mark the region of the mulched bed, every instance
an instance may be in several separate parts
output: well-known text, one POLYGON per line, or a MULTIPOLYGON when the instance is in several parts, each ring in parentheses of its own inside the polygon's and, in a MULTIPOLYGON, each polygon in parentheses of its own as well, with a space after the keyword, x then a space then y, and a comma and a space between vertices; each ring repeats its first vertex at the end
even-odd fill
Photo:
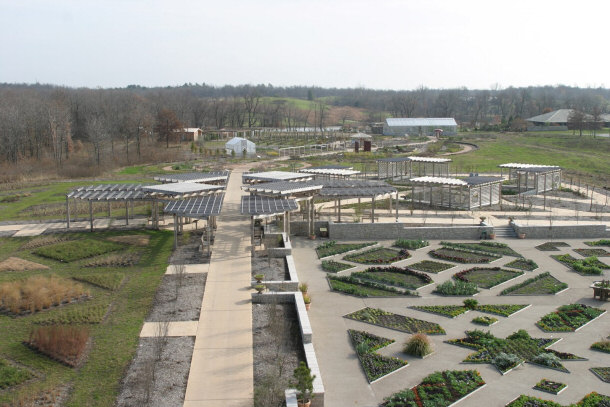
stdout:
POLYGON ((479 287, 488 289, 524 274, 522 271, 516 271, 504 270, 499 267, 491 268, 480 268, 476 267, 456 273, 453 277, 456 279, 468 282, 474 283, 479 287))
POLYGON ((451 248, 440 248, 429 252, 429 255, 436 258, 447 260, 460 263, 489 263, 496 260, 502 256, 497 256, 489 254, 485 254, 470 252, 469 251, 451 248))
POLYGON ((610 256, 610 252, 606 251, 605 249, 597 248, 578 248, 573 250, 584 257, 589 257, 593 256, 598 257, 605 257, 610 256))
POLYGON ((539 267, 537 263, 536 264, 533 260, 525 259, 517 259, 505 264, 505 267, 507 267, 521 270, 526 271, 533 271, 537 269, 539 267))
POLYGON ((444 329, 438 324, 401 315, 388 312, 381 309, 367 307, 358 311, 345 315, 345 318, 367 323, 408 333, 444 334, 444 329))
POLYGON ((351 254, 342 258, 345 260, 362 264, 388 264, 400 261, 409 258, 410 254, 407 250, 403 249, 399 251, 397 250, 382 247, 380 248, 376 248, 362 252, 351 254))
POLYGON ((251 259, 251 268, 253 277, 257 274, 263 274, 264 276, 263 281, 284 281, 289 280, 287 269, 285 265, 285 257, 275 258, 270 258, 263 252, 257 251, 251 259))
POLYGON ((544 316, 535 324, 545 332, 572 332, 583 326, 603 314, 605 310, 587 306, 583 304, 568 304, 560 307, 555 311, 544 316))
POLYGON ((182 285, 179 285, 179 277, 173 274, 168 275, 164 275, 163 280, 159 287, 155 296, 153 309, 146 320, 151 322, 168 321, 195 321, 199 319, 200 310, 204 292, 207 273, 190 273, 184 275, 182 285), (176 297, 176 285, 179 286, 177 300, 176 297))
POLYGON ((589 369, 601 380, 605 382, 610 383, 610 367, 594 367, 589 369))
POLYGON ((445 263, 428 260, 424 260, 408 266, 410 268, 415 270, 422 271, 430 273, 439 273, 456 266, 453 264, 445 263))
POLYGON ((565 289, 569 286, 554 277, 548 272, 544 272, 533 278, 528 279, 519 284, 507 288, 500 293, 500 295, 545 295, 554 294, 565 289))
POLYGON ((560 251, 559 247, 570 247, 570 245, 564 242, 546 242, 542 244, 535 247, 539 250, 542 251, 560 251))

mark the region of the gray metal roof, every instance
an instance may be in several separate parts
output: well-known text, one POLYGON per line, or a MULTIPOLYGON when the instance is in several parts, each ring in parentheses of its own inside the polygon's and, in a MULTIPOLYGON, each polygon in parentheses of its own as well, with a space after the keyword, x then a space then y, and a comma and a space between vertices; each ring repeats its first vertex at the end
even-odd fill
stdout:
POLYGON ((396 157, 384 158, 376 160, 378 162, 399 162, 410 161, 414 162, 437 163, 447 163, 453 160, 446 158, 426 157, 410 156, 408 157, 396 157))
POLYGON ((69 192, 66 196, 70 198, 85 200, 109 201, 112 200, 140 200, 149 198, 148 196, 142 188, 148 186, 141 184, 100 184, 98 185, 94 185, 78 187, 69 192))
POLYGON ((219 191, 224 189, 225 185, 213 185, 196 183, 186 182, 181 183, 176 183, 157 185, 152 185, 143 187, 142 190, 152 195, 167 195, 171 196, 192 195, 201 195, 207 193, 219 191))
POLYGON ((304 181, 290 182, 282 181, 280 182, 274 182, 253 184, 242 186, 242 190, 252 193, 256 193, 278 195, 290 195, 298 193, 313 191, 318 191, 323 187, 324 183, 315 181, 304 181))
POLYGON ((155 176, 153 179, 160 182, 167 183, 190 182, 215 182, 222 181, 226 182, 229 176, 230 171, 215 171, 203 173, 199 172, 186 173, 172 174, 164 174, 155 176))
MULTIPOLYGON (((353 169, 353 166, 335 165, 325 165, 321 166, 315 166, 304 168, 310 170, 312 169, 316 170, 321 169, 344 169, 349 170, 353 169)), ((298 170, 301 171, 303 170, 298 170)))
POLYGON ((454 118, 386 118, 386 124, 391 127, 396 126, 408 127, 417 126, 437 127, 450 126, 458 126, 454 118))
POLYGON ((503 178, 499 177, 487 176, 472 176, 470 177, 465 177, 460 179, 464 180, 468 185, 478 185, 497 182, 502 182, 503 178))
POLYGON ((211 195, 181 200, 171 201, 167 203, 164 209, 164 212, 186 217, 200 219, 206 219, 211 216, 218 216, 221 211, 225 193, 211 195))
POLYGON ((504 164, 501 164, 497 166, 501 168, 506 168, 522 170, 536 169, 540 169, 544 168, 548 170, 554 170, 559 169, 561 168, 557 166, 537 164, 514 163, 513 163, 508 163, 504 164))
POLYGON ((421 177, 411 178, 410 182, 414 183, 423 184, 446 185, 453 186, 472 186, 503 181, 503 178, 499 177, 481 176, 476 176, 460 178, 438 177, 426 176, 421 177))
POLYGON ((397 192, 396 188, 389 186, 386 187, 380 186, 343 188, 325 188, 320 191, 319 196, 331 198, 331 197, 340 198, 371 198, 397 192))
POLYGON ((305 173, 318 175, 341 176, 349 177, 350 176, 360 174, 360 171, 351 169, 338 168, 338 169, 329 168, 325 169, 323 168, 319 169, 315 168, 307 168, 299 170, 300 173, 305 173))
POLYGON ((569 115, 572 113, 573 109, 561 109, 546 113, 526 119, 526 121, 532 122, 553 123, 567 123, 569 115))
POLYGON ((250 173, 245 173, 241 176, 244 183, 253 182, 265 182, 282 181, 305 180, 309 180, 313 178, 312 174, 307 174, 291 172, 277 171, 270 171, 266 172, 250 173))
POLYGON ((293 211, 298 209, 298 204, 294 199, 278 198, 254 195, 241 197, 241 213, 244 215, 268 215, 281 214, 285 212, 293 211))

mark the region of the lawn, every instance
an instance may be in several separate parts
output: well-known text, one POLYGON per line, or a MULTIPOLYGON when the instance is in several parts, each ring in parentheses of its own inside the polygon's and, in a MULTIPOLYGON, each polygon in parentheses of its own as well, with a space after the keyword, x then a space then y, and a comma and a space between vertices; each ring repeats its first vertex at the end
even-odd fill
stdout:
POLYGON ((560 307, 554 312, 545 315, 535 324, 545 332, 573 332, 600 316, 605 312, 604 310, 584 305, 585 304, 568 304, 560 307))
POLYGON ((453 276, 455 279, 476 284, 479 287, 488 289, 507 281, 515 278, 523 274, 523 271, 513 271, 501 269, 500 267, 490 268, 482 268, 477 267, 469 269, 457 273, 453 276))
POLYGON ((470 251, 454 248, 440 248, 435 250, 430 251, 429 255, 436 258, 462 263, 489 263, 502 257, 492 254, 485 254, 478 252, 470 251))
MULTIPOLYGON (((150 236, 150 244, 146 247, 130 247, 125 249, 140 252, 141 259, 137 267, 107 268, 104 273, 124 273, 126 277, 122 285, 113 291, 85 283, 91 294, 90 299, 53 308, 49 310, 18 318, 0 317, 0 354, 33 372, 37 378, 20 386, 0 393, 0 404, 14 403, 23 398, 43 393, 49 393, 68 383, 73 383, 73 389, 65 405, 69 407, 92 406, 113 406, 118 393, 121 379, 137 348, 142 324, 151 307, 154 295, 164 273, 173 243, 172 233, 163 231, 101 231, 94 233, 68 233, 74 240, 95 245, 98 239, 117 235, 140 234, 150 236), (93 345, 85 363, 78 371, 55 361, 32 350, 22 343, 27 340, 32 329, 38 326, 52 326, 59 324, 88 325, 93 345)), ((50 267, 49 271, 26 271, 19 273, 18 279, 53 273, 62 278, 68 279, 82 274, 82 268, 77 262, 61 263, 43 258, 37 258, 28 250, 20 249, 23 245, 37 238, 0 238, 3 256, 12 256, 38 261, 50 267)), ((0 273, 0 283, 15 280, 15 273, 0 273)))
POLYGON ((548 272, 544 272, 535 277, 526 280, 519 284, 506 288, 499 295, 545 295, 554 294, 567 288, 568 285, 558 280, 548 272))
POLYGON ((102 240, 91 237, 85 240, 76 240, 64 242, 46 246, 39 247, 32 252, 38 255, 62 262, 70 262, 81 259, 99 255, 122 249, 124 246, 117 243, 102 240))
POLYGON ((453 264, 445 263, 428 260, 423 260, 408 266, 410 268, 415 270, 422 271, 430 273, 439 273, 456 266, 453 264))
POLYGON ((351 276, 361 280, 366 280, 382 284, 416 290, 418 288, 433 282, 429 276, 425 274, 410 270, 408 268, 390 267, 372 267, 360 272, 352 273, 351 276))
POLYGON ((344 316, 346 318, 371 324, 408 333, 443 334, 445 334, 444 329, 438 324, 405 316, 385 311, 381 309, 367 307, 344 316))
POLYGON ((353 330, 349 329, 348 332, 350 336, 352 344, 355 350, 361 365, 369 382, 370 383, 394 371, 407 365, 409 362, 397 358, 380 355, 376 351, 394 342, 393 339, 384 338, 362 331, 353 330))

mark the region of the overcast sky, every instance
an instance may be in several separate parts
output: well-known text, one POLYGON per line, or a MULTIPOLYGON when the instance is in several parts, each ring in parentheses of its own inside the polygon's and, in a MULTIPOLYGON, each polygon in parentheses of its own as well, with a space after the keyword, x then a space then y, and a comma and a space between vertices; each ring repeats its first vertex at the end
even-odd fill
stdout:
POLYGON ((610 36, 610 1, 518 0, 505 1, 481 0, 222 0, 211 1, 101 0, 0 0, 0 82, 19 83, 47 83, 77 87, 121 87, 131 84, 150 86, 180 85, 187 82, 217 85, 270 83, 277 86, 301 85, 331 87, 363 87, 379 89, 412 89, 422 85, 434 88, 468 87, 479 88, 538 85, 609 86, 610 60, 607 41, 610 36))

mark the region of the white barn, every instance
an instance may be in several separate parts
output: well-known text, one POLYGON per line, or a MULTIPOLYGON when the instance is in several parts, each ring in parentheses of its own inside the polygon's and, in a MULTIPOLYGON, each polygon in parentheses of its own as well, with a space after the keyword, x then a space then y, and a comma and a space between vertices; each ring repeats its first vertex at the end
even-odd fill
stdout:
POLYGON ((225 144, 226 153, 233 156, 233 151, 235 156, 243 156, 244 152, 248 155, 252 155, 256 153, 256 145, 251 141, 244 138, 238 137, 234 137, 225 144))
POLYGON ((386 118, 383 128, 383 135, 394 136, 417 135, 435 135, 435 130, 442 130, 442 135, 453 135, 457 134, 457 124, 454 118, 386 118))

